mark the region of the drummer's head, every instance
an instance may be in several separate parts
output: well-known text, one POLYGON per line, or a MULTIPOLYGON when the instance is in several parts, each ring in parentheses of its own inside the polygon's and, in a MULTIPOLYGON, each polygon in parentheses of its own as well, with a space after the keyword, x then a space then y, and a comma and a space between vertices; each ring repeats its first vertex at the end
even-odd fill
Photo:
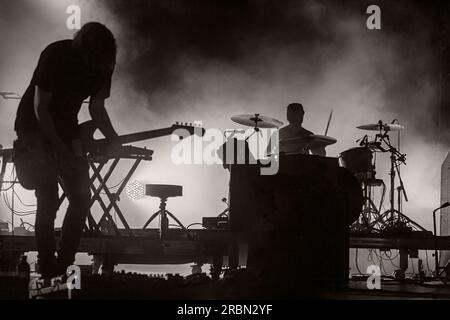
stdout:
POLYGON ((288 105, 287 110, 287 119, 290 124, 297 124, 301 125, 303 123, 304 115, 304 109, 302 104, 298 103, 292 103, 288 105))

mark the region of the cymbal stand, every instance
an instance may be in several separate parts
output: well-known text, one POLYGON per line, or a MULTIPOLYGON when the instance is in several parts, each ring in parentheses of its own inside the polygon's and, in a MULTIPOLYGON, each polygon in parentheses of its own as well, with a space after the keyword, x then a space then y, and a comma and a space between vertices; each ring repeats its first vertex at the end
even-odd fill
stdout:
MULTIPOLYGON (((245 141, 248 142, 248 141, 254 134, 258 134, 257 137, 257 141, 256 148, 257 146, 256 154, 257 152, 255 159, 258 159, 259 155, 259 139, 260 135, 258 135, 263 133, 260 130, 262 129, 258 127, 258 123, 262 121, 264 121, 260 118, 260 114, 255 114, 255 117, 251 119, 254 123, 253 131, 249 136, 245 138, 245 141)), ((249 151, 250 153, 250 150, 249 151)))
POLYGON ((264 121, 259 117, 261 115, 259 114, 255 114, 255 117, 250 119, 250 120, 254 122, 254 131, 245 139, 246 141, 256 133, 260 132, 260 128, 258 126, 258 122, 264 121))
POLYGON ((227 198, 222 198, 222 202, 224 202, 227 206, 217 217, 221 218, 224 217, 229 218, 230 205, 229 204, 227 198))
POLYGON ((381 217, 384 221, 384 228, 386 229, 397 230, 406 227, 407 223, 413 225, 421 231, 426 231, 426 229, 419 225, 401 212, 401 206, 402 198, 403 196, 406 202, 408 199, 402 178, 400 172, 399 166, 402 164, 406 165, 406 154, 400 153, 398 149, 393 146, 390 140, 388 130, 383 130, 383 126, 380 124, 380 133, 376 135, 378 139, 387 146, 386 152, 390 152, 390 164, 391 162, 390 171, 390 197, 389 199, 390 205, 389 209, 384 212, 381 217), (399 183, 398 189, 397 207, 398 209, 395 208, 395 183, 396 177, 398 177, 399 183))

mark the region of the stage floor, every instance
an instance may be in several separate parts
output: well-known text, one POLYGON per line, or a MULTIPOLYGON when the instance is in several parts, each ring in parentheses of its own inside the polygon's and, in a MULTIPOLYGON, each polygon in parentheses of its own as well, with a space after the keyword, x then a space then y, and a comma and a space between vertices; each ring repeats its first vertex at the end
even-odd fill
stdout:
POLYGON ((366 285, 366 281, 349 281, 349 288, 346 292, 328 297, 331 299, 356 300, 435 300, 450 300, 450 284, 446 286, 441 282, 436 281, 430 282, 425 282, 424 284, 400 283, 395 281, 383 282, 382 281, 380 290, 369 290, 366 285))
MULTIPOLYGON (((138 277, 131 277, 135 279, 119 279, 109 280, 96 277, 82 282, 82 290, 73 290, 72 299, 91 300, 104 299, 108 300, 125 299, 164 300, 218 300, 222 299, 217 290, 221 286, 221 282, 208 281, 181 285, 158 279, 150 282, 144 281, 138 277)), ((333 300, 450 300, 450 286, 439 282, 429 282, 421 285, 409 283, 389 282, 382 282, 380 290, 368 290, 365 281, 350 281, 348 289, 340 293, 325 293, 318 299, 333 300)), ((4 282, 8 287, 0 286, 0 296, 4 299, 28 299, 28 292, 25 290, 23 280, 11 278, 4 282), (15 290, 10 286, 16 284, 15 290)), ((38 297, 37 299, 67 299, 67 290, 61 290, 51 294, 38 297)), ((235 300, 230 295, 225 298, 235 300)), ((312 298, 305 295, 306 299, 312 298)))

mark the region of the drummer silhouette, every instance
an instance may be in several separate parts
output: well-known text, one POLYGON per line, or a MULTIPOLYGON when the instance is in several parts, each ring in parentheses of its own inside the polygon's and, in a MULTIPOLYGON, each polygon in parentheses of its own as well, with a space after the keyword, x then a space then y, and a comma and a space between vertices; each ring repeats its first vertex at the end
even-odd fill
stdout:
POLYGON ((287 106, 287 119, 289 124, 279 130, 279 149, 281 153, 292 154, 311 154, 325 156, 326 152, 324 147, 313 148, 309 148, 307 140, 303 141, 300 139, 293 139, 296 138, 305 138, 313 134, 312 132, 304 128, 303 127, 304 116, 305 112, 302 104, 298 103, 292 103, 287 106))

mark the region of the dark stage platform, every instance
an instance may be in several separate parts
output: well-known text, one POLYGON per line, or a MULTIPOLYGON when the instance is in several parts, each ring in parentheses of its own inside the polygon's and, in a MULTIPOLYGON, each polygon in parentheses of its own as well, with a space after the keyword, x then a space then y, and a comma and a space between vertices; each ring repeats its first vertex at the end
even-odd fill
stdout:
MULTIPOLYGON (((167 264, 176 263, 180 264, 194 262, 210 263, 213 256, 227 255, 232 235, 230 230, 216 230, 192 229, 187 233, 181 230, 170 230, 169 237, 165 240, 160 240, 158 236, 158 230, 154 229, 149 230, 133 229, 134 236, 90 235, 86 234, 82 237, 79 252, 87 253, 93 255, 114 255, 119 263, 167 264)), ((350 235, 350 248, 400 249, 434 250, 436 243, 439 250, 450 250, 450 236, 440 236, 436 239, 431 233, 417 232, 413 232, 400 235, 393 234, 389 235, 350 235)), ((0 235, 0 245, 5 252, 11 252, 22 253, 36 250, 34 240, 34 233, 30 232, 25 235, 18 235, 6 234, 0 235)))

